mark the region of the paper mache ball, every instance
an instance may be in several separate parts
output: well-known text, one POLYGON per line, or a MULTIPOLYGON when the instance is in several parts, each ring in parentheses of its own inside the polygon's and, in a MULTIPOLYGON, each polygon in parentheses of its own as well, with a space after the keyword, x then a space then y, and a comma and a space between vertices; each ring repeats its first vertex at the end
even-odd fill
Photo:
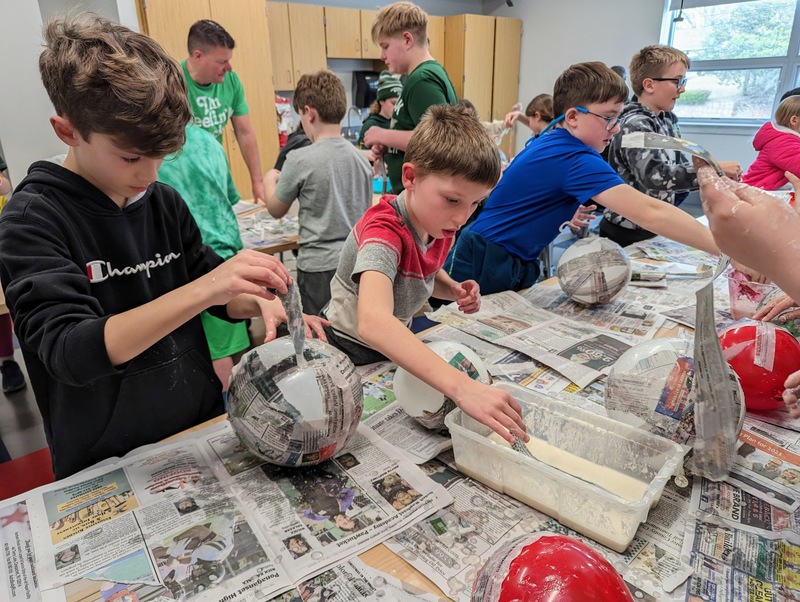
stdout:
MULTIPOLYGON (((694 413, 694 402, 691 392, 694 376, 694 343, 689 340, 670 338, 661 338, 639 343, 623 353, 613 365, 607 377, 605 389, 605 405, 610 417, 644 429, 684 445, 692 446, 695 440, 694 413)), ((744 394, 734 370, 728 370, 728 386, 732 389, 735 403, 739 409, 738 431, 742 427, 745 415, 744 394)))
POLYGON ((606 304, 610 302, 623 292, 630 281, 632 272, 630 261, 626 253, 617 243, 605 238, 590 237, 577 241, 564 251, 557 264, 557 279, 561 288, 568 297, 574 301, 585 305, 606 304))
POLYGON ((492 554, 480 571, 474 584, 471 598, 472 602, 633 602, 634 599, 621 576, 605 558, 583 542, 568 536, 545 533, 523 535, 509 542, 492 554))
POLYGON ((782 396, 786 378, 800 368, 800 343, 786 330, 771 323, 748 320, 741 320, 722 330, 719 334, 720 342, 725 359, 738 376, 744 392, 745 404, 748 410, 765 411, 779 408, 784 405, 782 396))
POLYGON ((242 444, 254 455, 273 464, 293 467, 314 465, 329 459, 344 447, 357 429, 363 409, 363 392, 361 379, 350 359, 339 350, 316 339, 306 339, 300 367, 291 338, 282 337, 249 351, 233 369, 227 398, 229 421, 242 444))
MULTIPOLYGON (((393 383, 393 391, 397 402, 407 414, 429 429, 436 430, 444 428, 444 417, 457 406, 454 401, 420 380, 402 368, 398 368, 395 373, 393 383)), ((448 363, 468 375, 473 379, 487 384, 491 384, 491 377, 481 358, 471 349, 465 345, 452 341, 432 341, 426 345, 448 363)))

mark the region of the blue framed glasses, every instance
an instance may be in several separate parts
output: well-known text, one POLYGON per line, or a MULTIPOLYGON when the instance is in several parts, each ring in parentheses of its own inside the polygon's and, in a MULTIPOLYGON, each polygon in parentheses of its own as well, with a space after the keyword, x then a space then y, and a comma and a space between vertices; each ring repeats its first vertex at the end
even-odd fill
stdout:
POLYGON ((685 76, 680 78, 649 78, 655 81, 670 81, 674 83, 678 89, 685 88, 688 80, 685 76))
POLYGON ((576 106, 575 109, 580 112, 586 114, 592 115, 597 117, 605 121, 605 130, 610 131, 614 129, 619 123, 621 118, 618 116, 613 117, 609 117, 594 113, 585 108, 580 106, 576 106))

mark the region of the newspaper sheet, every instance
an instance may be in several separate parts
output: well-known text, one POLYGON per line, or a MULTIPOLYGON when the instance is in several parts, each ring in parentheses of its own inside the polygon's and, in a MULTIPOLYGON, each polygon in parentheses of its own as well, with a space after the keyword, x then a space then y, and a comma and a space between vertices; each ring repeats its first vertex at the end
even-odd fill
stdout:
POLYGON ((787 511, 792 511, 800 507, 800 437, 800 433, 782 428, 747 416, 739 438, 735 462, 729 481, 736 484, 757 497, 787 511))
POLYGON ((143 600, 177 599, 222 602, 262 600, 287 589, 372 546, 423 517, 451 503, 451 496, 362 423, 347 449, 337 459, 299 472, 261 463, 246 453, 227 422, 169 444, 161 444, 0 504, 0 536, 3 571, 0 575, 0 599, 99 602, 127 589, 143 600))
POLYGON ((716 524, 742 530, 770 539, 785 539, 795 544, 800 544, 800 509, 788 512, 750 494, 741 488, 729 482, 714 482, 704 478, 695 478, 689 512, 704 522, 716 524))
POLYGON ((686 600, 692 602, 708 601, 715 602, 786 602, 800 600, 800 547, 783 540, 770 539, 744 530, 692 520, 687 522, 687 529, 684 544, 684 555, 695 569, 687 587, 686 600))
MULTIPOLYGON (((655 261, 683 264, 694 266, 699 270, 713 269, 717 262, 716 258, 707 252, 695 249, 663 237, 658 236, 651 239, 639 242, 631 246, 643 256, 655 261)), ((639 253, 632 253, 633 257, 639 253)))
POLYGON ((534 307, 520 295, 512 292, 504 292, 484 297, 481 312, 467 316, 450 306, 445 306, 427 316, 431 319, 449 325, 494 344, 518 351, 554 369, 582 388, 606 373, 623 352, 630 348, 630 344, 616 337, 534 307))
POLYGON ((299 229, 299 224, 296 216, 288 216, 278 219, 272 217, 264 206, 259 206, 253 210, 245 206, 252 203, 244 203, 240 201, 233 209, 237 214, 237 219, 241 238, 245 249, 256 249, 287 242, 294 237, 298 237, 299 229))
POLYGON ((690 576, 691 568, 680 560, 681 543, 675 539, 680 536, 682 541, 683 525, 675 515, 675 500, 679 498, 682 509, 688 503, 681 494, 669 494, 669 507, 652 519, 654 529, 641 532, 624 554, 618 554, 562 526, 554 520, 509 497, 492 490, 466 477, 438 459, 421 466, 433 479, 446 486, 455 499, 455 504, 408 528, 385 544, 424 574, 453 599, 466 602, 470 599, 471 586, 480 568, 493 552, 513 537, 545 530, 563 533, 582 540, 606 557, 623 575, 632 591, 640 588, 651 596, 664 599, 666 592, 674 590, 690 576), (665 529, 671 533, 666 539, 660 535, 665 529))
POLYGON ((605 305, 587 306, 573 302, 558 286, 534 285, 521 295, 533 305, 558 315, 597 329, 609 332, 634 344, 643 340, 652 339, 665 320, 665 317, 655 312, 644 309, 639 304, 631 303, 619 298, 605 305))

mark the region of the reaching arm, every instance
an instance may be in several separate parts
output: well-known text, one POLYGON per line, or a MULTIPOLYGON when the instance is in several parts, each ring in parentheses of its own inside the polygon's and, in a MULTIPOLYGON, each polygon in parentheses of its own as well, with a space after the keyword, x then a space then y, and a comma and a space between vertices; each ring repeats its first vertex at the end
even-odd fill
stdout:
POLYGON ((520 414, 521 410, 516 400, 507 393, 476 381, 450 365, 432 351, 393 315, 393 296, 392 281, 384 273, 368 271, 361 274, 358 302, 358 334, 372 347, 418 378, 452 399, 466 413, 494 430, 510 443, 514 440, 509 431, 518 433, 524 440, 528 439, 520 414))
POLYGON ((365 133, 364 138, 365 146, 371 147, 377 145, 397 149, 401 151, 405 151, 413 134, 413 130, 403 131, 405 130, 392 130, 373 126, 365 133))
POLYGON ((264 202, 269 213, 275 218, 280 218, 286 215, 292 203, 284 203, 277 197, 276 193, 277 185, 281 175, 280 171, 276 169, 271 169, 265 174, 263 179, 264 187, 264 202))
POLYGON ((671 239, 714 254, 719 254, 719 250, 709 229, 702 225, 687 213, 668 203, 654 199, 639 192, 626 184, 620 184, 604 191, 594 197, 596 201, 628 219, 641 227, 671 239))
POLYGON ((262 202, 264 198, 263 182, 261 176, 261 170, 259 153, 256 135, 248 114, 231 117, 233 129, 251 178, 253 196, 254 202, 262 202))

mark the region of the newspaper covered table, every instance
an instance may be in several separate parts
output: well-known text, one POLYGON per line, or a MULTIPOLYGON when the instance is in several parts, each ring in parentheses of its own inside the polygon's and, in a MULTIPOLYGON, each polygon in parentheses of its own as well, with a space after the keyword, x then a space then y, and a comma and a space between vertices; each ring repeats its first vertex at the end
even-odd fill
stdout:
MULTIPOLYGON (((476 572, 497 547, 515 535, 548 530, 583 538, 617 567, 637 600, 797 600, 800 596, 800 422, 780 411, 749 417, 740 437, 736 468, 728 482, 716 483, 697 478, 684 489, 671 482, 624 554, 618 554, 569 530, 547 516, 457 473, 446 434, 426 431, 397 407, 392 389, 393 364, 385 363, 358 368, 365 388, 364 413, 356 441, 337 458, 316 470, 291 472, 263 465, 243 452, 231 431, 223 425, 194 433, 0 504, 0 552, 3 566, 0 600, 109 601, 115 587, 129 587, 142 600, 174 599, 228 601, 259 599, 298 602, 314 599, 361 600, 451 599, 466 602, 476 572), (318 520, 323 502, 339 504, 350 522, 318 520)), ((604 415, 604 372, 619 353, 638 341, 665 334, 691 338, 693 294, 702 279, 668 278, 663 288, 631 287, 614 305, 594 310, 580 309, 561 297, 558 287, 537 286, 522 295, 506 293, 487 299, 480 316, 465 316, 445 310, 453 325, 445 324, 422 334, 424 340, 458 340, 474 348, 496 378, 509 380, 604 415)), ((657 239, 642 250, 700 269, 707 258, 657 239)), ((727 292, 717 289, 719 320, 726 321, 727 292)))
POLYGON ((264 206, 245 201, 240 201, 234 207, 244 248, 257 250, 269 254, 277 254, 298 248, 298 234, 299 228, 297 217, 288 215, 279 219, 273 218, 264 206))

